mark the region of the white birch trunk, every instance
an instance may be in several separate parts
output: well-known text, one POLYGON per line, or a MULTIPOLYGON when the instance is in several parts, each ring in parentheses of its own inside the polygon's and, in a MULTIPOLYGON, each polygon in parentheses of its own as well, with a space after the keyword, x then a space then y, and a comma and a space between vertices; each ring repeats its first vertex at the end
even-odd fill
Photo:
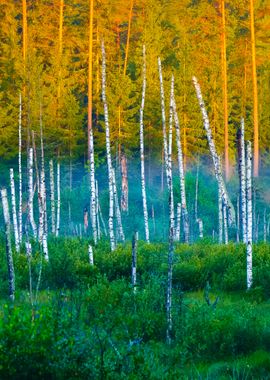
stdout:
POLYGON ((94 243, 97 244, 97 219, 96 206, 96 202, 95 171, 94 153, 93 132, 91 127, 90 134, 90 142, 89 146, 90 152, 89 151, 90 163, 90 187, 91 195, 90 200, 91 220, 93 235, 94 243))
POLYGON ((199 238, 203 239, 201 238, 203 238, 203 223, 202 219, 198 218, 197 221, 199 229, 199 238))
POLYGON ((29 147, 28 154, 28 207, 29 219, 31 227, 33 231, 33 234, 36 239, 37 236, 37 229, 36 224, 34 219, 33 200, 34 196, 33 187, 33 149, 29 147))
POLYGON ((42 206, 43 210, 44 220, 44 231, 46 235, 48 232, 47 213, 46 191, 45 167, 44 154, 43 134, 42 118, 42 114, 41 105, 40 108, 40 131, 41 151, 41 166, 40 185, 40 189, 42 206))
POLYGON ((113 191, 114 195, 115 211, 116 217, 120 240, 124 242, 125 241, 125 237, 123 229, 122 222, 121 213, 119 204, 117 190, 115 174, 115 170, 113 169, 112 168, 113 184, 113 191))
POLYGON ((224 201, 224 199, 222 203, 223 207, 222 206, 223 210, 223 215, 224 231, 224 242, 227 246, 228 242, 228 226, 227 213, 227 209, 224 201))
POLYGON ((57 166, 57 211, 56 228, 56 234, 57 238, 59 236, 60 228, 60 217, 61 199, 61 194, 60 189, 61 191, 60 184, 60 164, 58 161, 57 166))
POLYGON ((114 229, 113 219, 114 215, 114 207, 113 188, 112 165, 111 155, 110 138, 110 132, 109 121, 108 108, 106 96, 106 60, 104 43, 102 40, 102 47, 101 45, 102 53, 102 98, 104 106, 104 114, 106 133, 106 142, 107 164, 108 168, 109 186, 109 222, 108 220, 111 251, 114 251, 116 246, 115 242, 114 229))
POLYGON ((223 213, 222 196, 222 192, 219 186, 218 187, 218 205, 219 227, 219 244, 222 244, 223 242, 223 213))
POLYGON ((19 253, 20 249, 20 244, 19 235, 17 218, 16 203, 15 185, 14 178, 14 172, 12 168, 10 170, 10 178, 11 196, 12 208, 13 226, 16 252, 19 253))
POLYGON ((181 203, 178 203, 177 206, 177 217, 176 226, 175 237, 175 241, 179 242, 180 240, 181 223, 181 203))
POLYGON ((158 66, 159 72, 160 88, 161 104, 162 122, 163 142, 163 147, 165 166, 167 182, 168 185, 168 164, 169 166, 168 159, 168 146, 167 139, 166 120, 166 116, 165 99, 163 81, 162 69, 161 60, 162 59, 158 58, 158 66))
POLYGON ((127 164, 127 158, 125 154, 123 153, 121 156, 121 171, 122 183, 121 202, 121 210, 127 212, 128 212, 128 183, 127 164))
POLYGON ((19 132, 18 130, 19 138, 19 149, 18 160, 19 180, 19 209, 18 214, 19 232, 19 236, 20 244, 22 241, 22 98, 20 93, 19 100, 19 132))
POLYGON ((25 242, 26 253, 28 257, 32 256, 32 246, 30 242, 28 241, 25 242))
POLYGON ((51 211, 51 226, 52 234, 56 234, 55 215, 55 194, 54 175, 54 169, 53 160, 50 160, 49 164, 50 172, 50 193, 51 211))
POLYGON ((143 79, 142 94, 142 98, 140 110, 140 149, 141 171, 141 186, 142 190, 143 210, 144 220, 145 232, 145 236, 147 243, 150 243, 149 234, 148 214, 147 205, 146 191, 145 184, 145 174, 144 151, 144 130, 143 117, 145 100, 146 84, 146 63, 145 50, 145 46, 143 46, 143 79))
POLYGON ((47 240, 47 236, 46 232, 44 232, 42 238, 42 245, 43 249, 44 257, 46 261, 49 261, 48 246, 47 240))
POLYGON ((199 179, 199 162, 198 160, 196 175, 195 193, 195 205, 194 207, 195 217, 196 222, 198 218, 198 195, 199 179))
POLYGON ((99 208, 99 198, 98 187, 98 183, 96 179, 95 182, 95 193, 96 199, 95 203, 96 209, 97 228, 97 237, 99 241, 101 238, 101 229, 100 225, 99 208))
POLYGON ((88 248, 89 262, 92 267, 94 265, 93 250, 92 246, 90 245, 89 244, 88 248))
POLYGON ((245 143, 245 127, 244 120, 242 117, 241 121, 240 140, 240 181, 241 203, 241 214, 242 234, 243 242, 246 243, 247 241, 247 221, 246 219, 247 215, 247 211, 246 206, 247 208, 246 193, 246 164, 245 143))
POLYGON ((248 288, 249 290, 252 285, 252 229, 252 152, 251 143, 247 141, 246 160, 246 183, 247 205, 247 243, 246 241, 247 247, 247 290, 248 288))
POLYGON ((229 225, 234 224, 235 222, 235 212, 232 204, 229 198, 225 185, 222 174, 222 170, 220 162, 212 135, 212 133, 208 116, 201 92, 200 86, 198 82, 196 77, 193 77, 193 81, 195 88, 203 119, 203 122, 207 137, 209 147, 213 162, 215 171, 216 178, 222 193, 222 197, 228 210, 229 221, 229 225))
POLYGON ((174 221, 174 200, 173 185, 173 181, 172 160, 172 147, 173 127, 173 123, 174 103, 174 78, 172 75, 171 84, 170 104, 169 117, 169 134, 168 155, 168 168, 167 172, 168 176, 168 186, 169 190, 171 193, 171 203, 172 201, 171 210, 173 219, 174 221))
POLYGON ((174 117, 176 132, 176 139, 177 149, 178 161, 179 177, 180 183, 181 201, 181 205, 183 224, 184 239, 187 244, 189 243, 189 217, 187 207, 186 197, 185 184, 185 178, 183 161, 183 157, 181 141, 180 132, 180 126, 176 105, 174 94, 174 84, 172 79, 173 104, 173 107, 174 117))
POLYGON ((1 194, 3 209, 4 220, 5 224, 6 242, 6 252, 7 262, 8 272, 9 292, 9 296, 13 302, 15 298, 15 274, 14 269, 12 252, 11 239, 11 227, 9 209, 7 194, 7 190, 4 188, 2 189, 1 190, 1 194))
POLYGON ((240 239, 240 204, 239 195, 237 198, 237 224, 236 239, 237 243, 239 243, 240 239))
POLYGON ((132 285, 134 293, 136 293, 137 277, 137 243, 138 239, 137 237, 137 233, 135 232, 133 236, 132 243, 132 274, 131 272, 132 285))

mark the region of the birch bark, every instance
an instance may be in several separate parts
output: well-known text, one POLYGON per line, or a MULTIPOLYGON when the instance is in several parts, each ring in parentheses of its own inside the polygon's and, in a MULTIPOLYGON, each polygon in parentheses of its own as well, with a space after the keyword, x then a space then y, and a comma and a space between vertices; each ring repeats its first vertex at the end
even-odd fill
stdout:
POLYGON ((9 292, 9 296, 13 302, 15 298, 15 274, 14 269, 12 252, 11 239, 11 228, 10 219, 9 208, 8 203, 7 192, 5 188, 4 188, 2 189, 1 190, 1 194, 3 209, 4 220, 5 224, 6 242, 6 250, 7 264, 8 270, 9 292))
POLYGON ((49 164, 50 170, 50 193, 51 211, 51 225, 52 233, 54 234, 56 233, 55 216, 55 194, 54 175, 54 169, 53 160, 50 160, 49 164))
POLYGON ((108 168, 109 188, 109 222, 108 220, 111 251, 114 251, 116 246, 115 242, 114 229, 113 221, 114 211, 113 185, 112 168, 111 152, 110 141, 110 132, 109 121, 108 108, 106 96, 106 59, 104 43, 102 40, 102 47, 101 45, 102 55, 102 98, 104 106, 104 114, 106 133, 106 142, 107 164, 108 168))
POLYGON ((247 290, 248 288, 249 290, 252 285, 252 151, 251 144, 248 140, 247 144, 246 157, 246 183, 247 205, 247 243, 246 241, 247 247, 247 290))
POLYGON ((57 166, 57 211, 56 228, 56 234, 57 238, 59 236, 60 228, 60 217, 61 199, 61 195, 60 178, 60 164, 58 161, 57 166))
POLYGON ((10 179, 11 195, 12 209, 13 225, 15 241, 15 245, 16 251, 18 254, 20 250, 20 244, 19 235, 17 218, 16 203, 15 185, 14 180, 14 172, 12 168, 10 170, 10 179))
POLYGON ((22 241, 22 156, 22 107, 22 97, 20 93, 19 98, 19 147, 18 161, 19 179, 19 210, 18 214, 19 230, 19 236, 20 244, 22 241))

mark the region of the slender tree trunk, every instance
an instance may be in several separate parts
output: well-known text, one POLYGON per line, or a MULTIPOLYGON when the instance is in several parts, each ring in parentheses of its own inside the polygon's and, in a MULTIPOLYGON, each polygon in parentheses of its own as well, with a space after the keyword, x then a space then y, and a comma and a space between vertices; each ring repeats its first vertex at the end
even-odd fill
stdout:
POLYGON ((44 230, 44 233, 42 237, 42 244, 44 256, 46 261, 49 261, 48 247, 47 238, 47 234, 44 230))
POLYGON ((222 244, 223 242, 223 213, 222 196, 222 191, 219 186, 218 189, 218 200, 219 218, 219 244, 222 244))
POLYGON ((227 246, 228 243, 228 230, 227 213, 227 209, 225 205, 225 204, 224 200, 222 203, 223 213, 224 232, 224 241, 227 246))
POLYGON ((18 160, 19 180, 19 210, 18 214, 19 230, 19 240, 21 244, 22 242, 22 97, 20 93, 19 100, 19 134, 19 155, 18 160))
POLYGON ((178 158, 179 177, 180 181, 181 202, 181 206, 183 223, 183 227, 184 237, 185 243, 189 244, 189 217, 187 209, 186 195, 185 186, 185 178, 183 161, 183 157, 181 141, 180 132, 180 126, 174 95, 174 84, 172 80, 173 103, 174 118, 176 131, 176 139, 178 158))
POLYGON ((202 219, 198 218, 197 221, 199 229, 199 236, 202 240, 203 236, 203 223, 202 219))
POLYGON ((206 132, 209 146, 214 165, 216 178, 218 182, 220 188, 222 192, 222 197, 228 210, 229 224, 230 225, 235 223, 235 213, 234 209, 227 192, 225 184, 223 179, 222 172, 221 164, 218 156, 213 138, 208 116, 204 102, 202 96, 200 86, 198 82, 196 77, 193 77, 193 82, 195 87, 198 100, 203 118, 204 127, 206 132))
POLYGON ((16 252, 19 253, 20 249, 20 244, 18 228, 17 216, 16 205, 15 182, 14 184, 14 172, 12 168, 10 170, 10 179, 11 195, 12 207, 13 225, 15 241, 16 252))
POLYGON ((179 242, 180 240, 181 224, 181 203, 177 203, 177 217, 176 226, 175 237, 175 241, 179 242))
POLYGON ((264 238, 264 243, 266 243, 267 239, 267 230, 266 215, 266 209, 264 209, 264 219, 263 226, 264 236, 263 234, 264 238))
POLYGON ((174 245, 174 220, 173 203, 171 198, 172 190, 171 192, 172 182, 172 178, 169 174, 168 182, 169 186, 169 210, 170 210, 169 214, 170 218, 169 223, 169 242, 168 263, 168 267, 167 288, 166 307, 167 325, 166 338, 167 344, 171 344, 172 338, 172 329, 173 325, 172 316, 172 285, 173 267, 174 245))
POLYGON ((40 182, 40 186, 41 200, 43 209, 44 217, 44 231, 46 235, 48 232, 47 213, 46 191, 45 167, 44 153, 43 134, 42 115, 42 110, 40 105, 40 132, 41 152, 41 169, 40 182))
POLYGON ((7 192, 5 188, 1 189, 1 195, 3 208, 4 220, 5 224, 6 242, 6 250, 7 264, 8 270, 9 292, 9 296, 12 301, 14 301, 15 297, 15 274, 14 269, 12 252, 11 239, 11 227, 9 209, 8 203, 7 192))
POLYGON ((129 14, 128 27, 127 40, 125 53, 124 70, 124 77, 126 74, 128 58, 129 49, 130 41, 130 37, 131 25, 133 10, 134 0, 131 0, 130 3, 130 9, 129 14))
POLYGON ((119 234, 120 240, 124 242, 125 241, 125 237, 122 224, 121 212, 120 210, 118 198, 117 191, 116 180, 115 175, 115 171, 116 170, 112 169, 113 181, 113 191, 114 195, 115 211, 117 222, 119 234))
POLYGON ((33 149, 29 147, 28 154, 28 207, 29 219, 33 232, 35 239, 37 236, 37 229, 36 224, 34 219, 33 200, 34 196, 33 187, 33 149))
POLYGON ((246 159, 246 181, 247 203, 247 257, 247 289, 251 288, 253 279, 252 278, 252 151, 251 144, 248 140, 247 144, 246 159))
POLYGON ((52 234, 54 234, 56 233, 55 216, 55 195, 54 176, 54 169, 53 160, 50 160, 49 164, 50 170, 50 193, 51 211, 51 224, 52 234))
MULTIPOLYGON (((172 204, 173 220, 174 218, 174 200, 173 185, 173 181, 172 160, 172 143, 173 131, 174 111, 174 78, 172 75, 171 84, 170 104, 169 117, 169 127, 168 156, 168 176, 170 177, 171 185, 168 190, 171 191, 171 200, 172 204)), ((169 181, 168 184, 169 186, 169 181)))
POLYGON ((60 164, 58 161, 57 166, 57 211, 56 228, 56 234, 57 238, 59 236, 60 228, 60 215, 61 201, 60 176, 60 164))
POLYGON ((90 245, 88 246, 89 262, 92 267, 94 265, 93 250, 92 246, 90 245))
POLYGON ((99 208, 99 200, 98 183, 96 179, 95 184, 96 191, 95 189, 96 200, 95 205, 96 203, 96 210, 97 226, 97 235, 99 241, 101 238, 101 230, 100 225, 99 208))
POLYGON ((239 243, 240 239, 240 204, 239 195, 237 198, 237 225, 236 238, 236 242, 239 243))
POLYGON ((136 293, 137 277, 137 243, 138 239, 137 237, 137 233, 136 231, 133 235, 132 242, 132 277, 131 275, 132 281, 132 285, 134 293, 136 293))
POLYGON ((197 222, 198 216, 198 193, 199 177, 199 162, 198 160, 197 167, 196 176, 195 193, 195 204, 194 208, 195 212, 195 219, 197 222))
POLYGON ((254 175, 256 178, 259 174, 259 131, 258 108, 258 99, 257 78, 257 74, 256 51, 255 31, 254 20, 254 1, 250 0, 250 24, 251 36, 252 58, 252 68, 253 90, 253 107, 254 129, 254 175))
POLYGON ((164 160, 166 173, 167 183, 168 185, 168 145, 167 140, 166 121, 166 117, 165 100, 162 70, 161 60, 162 59, 158 58, 159 77, 160 83, 160 89, 161 103, 162 123, 163 140, 163 144, 164 160))
POLYGON ((111 157, 110 134, 108 108, 106 96, 106 60, 104 43, 102 40, 102 96, 104 107, 104 114, 106 133, 106 141, 107 163, 108 167, 109 187, 109 231, 111 251, 114 251, 116 246, 115 242, 114 231, 113 221, 114 211, 113 186, 112 165, 111 157))
POLYGON ((145 183, 145 173, 144 150, 144 130, 143 117, 145 100, 146 84, 146 63, 145 50, 145 46, 143 46, 143 79, 142 94, 142 98, 140 112, 140 148, 141 170, 141 183, 142 191, 143 209, 144 219, 145 233, 145 237, 148 244, 150 242, 149 235, 148 215, 147 204, 146 192, 145 183))
POLYGON ((225 158, 225 174, 227 180, 230 174, 229 157, 229 141, 228 136, 229 138, 228 129, 228 105, 227 82, 227 59, 226 36, 226 28, 225 5, 225 0, 221 0, 222 27, 222 31, 221 35, 222 39, 222 44, 221 48, 222 54, 222 61, 223 83, 223 95, 224 117, 224 136, 225 158))
POLYGON ((154 235, 156 235, 156 229, 155 214, 154 205, 152 205, 152 215, 153 227, 154 235))
POLYGON ((121 207, 122 211, 128 212, 128 185, 127 166, 127 159, 125 154, 123 153, 122 152, 121 159, 121 171, 122 183, 121 202, 121 207))
POLYGON ((240 180, 241 202, 241 214, 242 234, 242 238, 244 243, 248 242, 247 241, 247 219, 246 221, 247 213, 246 188, 246 164, 245 143, 245 138, 244 140, 245 133, 245 129, 244 120, 242 117, 241 122, 240 143, 240 180))

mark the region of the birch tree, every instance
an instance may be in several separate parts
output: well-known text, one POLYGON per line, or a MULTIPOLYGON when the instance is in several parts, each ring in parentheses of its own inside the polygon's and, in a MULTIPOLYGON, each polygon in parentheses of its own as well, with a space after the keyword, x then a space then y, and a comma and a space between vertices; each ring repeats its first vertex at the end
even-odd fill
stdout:
POLYGON ((242 117, 241 121, 240 136, 240 158, 239 156, 240 164, 239 162, 240 170, 240 182, 241 204, 241 216, 242 234, 242 238, 244 243, 246 243, 247 239, 246 233, 247 226, 247 222, 246 218, 247 214, 246 189, 246 164, 245 143, 245 127, 244 120, 242 117))
POLYGON ((229 225, 234 224, 235 222, 235 212, 232 204, 228 195, 222 174, 222 170, 218 155, 216 149, 213 137, 207 112, 201 91, 200 86, 196 77, 194 75, 193 79, 193 83, 195 87, 197 97, 200 107, 203 119, 203 122, 207 137, 209 147, 213 162, 215 171, 215 175, 219 186, 222 193, 222 197, 228 210, 228 215, 229 225))
POLYGON ((16 205, 15 183, 14 180, 14 172, 12 168, 10 170, 10 178, 11 196, 12 208, 13 228, 14 232, 15 244, 16 252, 19 253, 20 249, 20 243, 18 227, 16 205))
POLYGON ((141 172, 141 184, 142 192, 143 208, 144 222, 145 232, 145 236, 147 243, 150 243, 149 234, 148 214, 147 203, 145 183, 145 173, 144 150, 144 127, 143 118, 145 101, 146 85, 146 65, 145 46, 143 46, 143 78, 142 93, 142 97, 140 111, 140 150, 141 172))
POLYGON ((132 268, 131 275, 132 285, 134 293, 136 293, 137 277, 137 244, 138 240, 137 233, 136 231, 133 235, 132 242, 132 268))
POLYGON ((184 172, 183 157, 181 141, 180 132, 180 126, 176 105, 174 94, 174 83, 172 79, 173 104, 173 107, 174 117, 176 132, 176 137, 177 151, 178 161, 179 177, 180 183, 181 201, 181 205, 183 224, 183 228, 185 243, 189 244, 189 218, 187 208, 186 196, 185 185, 185 177, 184 172))
POLYGON ((57 233, 56 232, 55 217, 55 195, 54 176, 54 169, 53 160, 50 160, 49 164, 50 172, 50 194, 51 212, 51 229, 53 234, 57 233))
POLYGON ((247 248, 247 289, 251 288, 253 279, 252 276, 252 153, 251 142, 249 141, 247 142, 246 157, 246 182, 247 204, 247 240, 246 244, 247 248))
POLYGON ((106 134, 106 144, 107 164, 108 168, 109 188, 109 222, 108 220, 111 251, 114 251, 116 246, 115 244, 114 227, 113 223, 114 209, 113 185, 112 166, 111 154, 110 139, 110 135, 109 118, 107 101, 106 94, 106 59, 104 43, 103 40, 101 45, 102 55, 102 97, 104 108, 104 114, 106 134))
POLYGON ((9 291, 9 295, 11 300, 14 301, 15 297, 15 274, 14 269, 12 252, 11 239, 11 227, 9 209, 8 203, 7 192, 5 188, 1 189, 1 194, 3 209, 4 220, 5 224, 6 244, 6 253, 7 261, 8 273, 9 291))
POLYGON ((119 235, 120 240, 123 241, 125 240, 125 237, 122 224, 121 212, 120 210, 118 198, 117 191, 116 181, 115 174, 115 170, 113 169, 112 168, 113 184, 114 202, 115 206, 115 210, 119 235))
POLYGON ((34 198, 33 183, 33 148, 29 148, 28 153, 28 210, 29 220, 32 230, 33 230, 33 234, 36 239, 37 236, 37 229, 36 224, 34 218, 33 199, 34 198))

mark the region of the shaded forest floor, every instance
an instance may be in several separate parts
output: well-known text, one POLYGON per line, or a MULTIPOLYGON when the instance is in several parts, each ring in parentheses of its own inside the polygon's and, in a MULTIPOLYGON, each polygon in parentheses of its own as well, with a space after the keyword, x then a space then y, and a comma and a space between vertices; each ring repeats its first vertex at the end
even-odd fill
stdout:
POLYGON ((270 244, 255 245, 253 262, 254 286, 246 293, 245 246, 232 244, 227 246, 215 245, 206 240, 190 246, 176 244, 173 278, 173 341, 171 346, 166 345, 166 314, 165 307, 167 276, 167 245, 163 243, 147 244, 139 241, 138 250, 138 285, 135 292, 131 285, 131 244, 119 245, 115 252, 110 253, 108 242, 101 242, 94 250, 94 266, 89 265, 87 252, 88 240, 76 238, 49 239, 50 261, 42 261, 38 246, 33 244, 33 255, 31 261, 27 261, 25 253, 14 255, 16 279, 16 298, 13 305, 7 298, 8 286, 3 237, 1 238, 0 249, 0 379, 225 379, 269 379, 270 373, 270 244), (29 272, 32 280, 32 293, 29 289, 29 272))

